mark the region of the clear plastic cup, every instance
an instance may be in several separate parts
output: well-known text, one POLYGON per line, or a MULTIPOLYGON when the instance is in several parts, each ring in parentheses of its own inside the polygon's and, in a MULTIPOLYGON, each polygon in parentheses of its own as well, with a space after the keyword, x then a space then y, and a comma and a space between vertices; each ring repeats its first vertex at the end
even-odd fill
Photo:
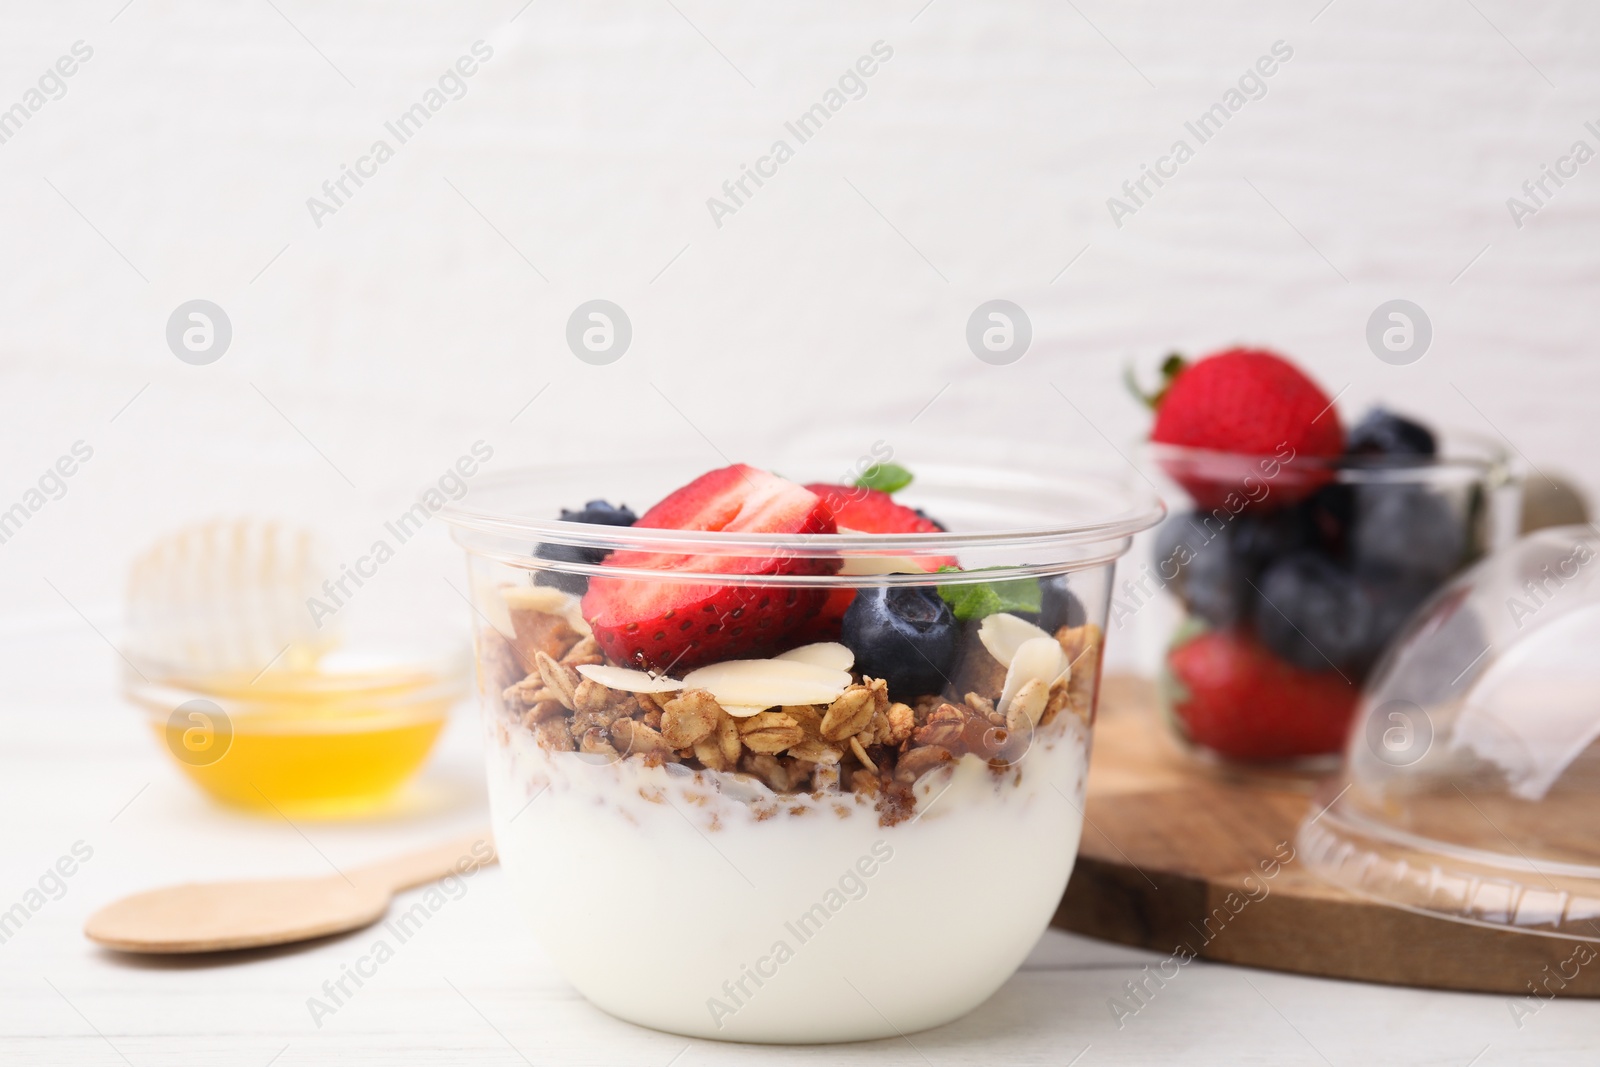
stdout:
POLYGON ((1155 537, 1149 574, 1178 604, 1182 614, 1165 651, 1161 690, 1167 720, 1181 741, 1198 754, 1238 764, 1273 765, 1311 770, 1331 767, 1344 742, 1364 682, 1404 624, 1449 579, 1515 535, 1517 493, 1502 451, 1476 438, 1446 438, 1437 457, 1357 457, 1245 456, 1153 444, 1150 455, 1171 481, 1162 491, 1175 507, 1155 537))
POLYGON ((567 978, 595 1005, 629 1021, 690 1036, 759 1042, 820 1042, 881 1038, 946 1023, 984 1002, 1020 965, 1055 911, 1075 859, 1112 571, 1134 534, 1160 520, 1160 503, 1108 483, 1036 477, 1002 470, 925 469, 897 500, 935 514, 951 532, 922 534, 751 535, 593 526, 551 520, 561 507, 597 497, 628 505, 652 502, 701 472, 655 465, 520 472, 483 483, 447 516, 468 556, 492 812, 499 854, 538 940, 567 978), (660 683, 603 662, 586 615, 621 596, 723 605, 717 626, 744 627, 733 647, 755 667, 728 667, 693 648, 673 651, 668 628, 648 636, 678 662, 654 664, 660 683), (840 659, 838 612, 876 606, 880 597, 929 605, 923 636, 896 645, 856 617, 850 665, 840 659), (593 562, 560 561, 550 545, 592 549, 593 562))

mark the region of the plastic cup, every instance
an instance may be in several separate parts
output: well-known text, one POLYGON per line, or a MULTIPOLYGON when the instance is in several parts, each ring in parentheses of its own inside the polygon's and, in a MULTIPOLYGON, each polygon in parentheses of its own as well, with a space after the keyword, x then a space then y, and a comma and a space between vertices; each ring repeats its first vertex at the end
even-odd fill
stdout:
POLYGON ((482 483, 447 515, 468 558, 492 812, 499 854, 537 939, 566 977, 597 1007, 639 1024, 690 1036, 756 1042, 823 1042, 881 1038, 946 1023, 981 1004, 1017 969, 1053 915, 1075 860, 1112 569, 1135 533, 1160 520, 1160 503, 1106 483, 986 469, 924 469, 899 500, 939 517, 951 532, 924 534, 751 535, 578 525, 548 517, 588 499, 645 505, 702 472, 651 465, 519 472, 482 483), (729 668, 697 648, 672 649, 670 627, 701 634, 706 621, 673 616, 658 635, 677 663, 602 663, 588 634, 599 591, 662 603, 722 605, 718 626, 744 627, 731 647, 756 666, 729 668), (914 599, 931 613, 925 641, 873 646, 867 611, 878 601, 914 599), (857 645, 844 667, 837 642, 849 626, 857 645), (632 679, 600 668, 652 667, 632 679), (771 660, 802 646, 804 663, 771 660))

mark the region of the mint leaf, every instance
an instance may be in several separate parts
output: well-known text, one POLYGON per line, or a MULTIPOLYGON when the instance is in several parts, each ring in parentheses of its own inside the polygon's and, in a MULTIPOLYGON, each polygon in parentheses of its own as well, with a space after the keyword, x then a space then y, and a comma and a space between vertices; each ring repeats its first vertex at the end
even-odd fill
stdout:
POLYGON ((872 489, 891 494, 911 484, 914 476, 905 467, 891 463, 870 465, 855 479, 853 486, 872 489))
MULTIPOLYGON (((979 582, 941 585, 938 589, 940 595, 950 606, 957 619, 964 622, 979 620, 989 615, 1003 612, 1014 613, 1038 613, 1042 608, 1042 593, 1037 579, 1016 579, 1007 581, 988 583, 979 582)), ((942 573, 954 568, 943 568, 942 573)))
POLYGON ((1000 603, 999 611, 1010 612, 1038 613, 1042 607, 1042 594, 1038 581, 1034 579, 1019 579, 998 583, 994 583, 990 586, 1000 603))
POLYGON ((956 618, 962 622, 977 620, 1000 611, 998 596, 988 584, 976 583, 961 585, 942 585, 938 587, 939 594, 951 608, 956 618))

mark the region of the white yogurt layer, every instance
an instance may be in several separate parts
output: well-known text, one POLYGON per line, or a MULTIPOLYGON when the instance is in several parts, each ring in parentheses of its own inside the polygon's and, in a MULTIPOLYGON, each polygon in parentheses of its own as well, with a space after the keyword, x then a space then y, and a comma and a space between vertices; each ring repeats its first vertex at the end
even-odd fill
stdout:
POLYGON ((980 1005, 1017 969, 1055 912, 1080 844, 1088 734, 1076 717, 1064 714, 1044 729, 1018 767, 1000 776, 973 755, 923 777, 913 817, 884 827, 872 800, 851 794, 779 796, 752 779, 628 759, 602 764, 576 753, 551 754, 520 728, 490 730, 489 785, 498 852, 539 941, 568 979, 597 1006, 629 1021, 690 1036, 753 1042, 819 1042, 881 1038, 943 1024, 980 1005))

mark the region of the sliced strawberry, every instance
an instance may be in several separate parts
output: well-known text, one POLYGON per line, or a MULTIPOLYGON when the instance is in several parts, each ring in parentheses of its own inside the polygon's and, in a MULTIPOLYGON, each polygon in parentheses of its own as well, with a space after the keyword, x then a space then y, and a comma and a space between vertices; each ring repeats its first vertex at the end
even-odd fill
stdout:
MULTIPOLYGON (((791 632, 814 616, 826 597, 826 590, 668 580, 627 579, 594 577, 581 606, 604 653, 615 662, 675 673, 709 662, 771 652, 791 632)), ((837 524, 818 495, 772 474, 743 464, 712 471, 679 489, 642 515, 634 528, 805 535, 835 533, 837 524)), ((640 569, 739 575, 816 574, 837 570, 837 562, 784 555, 763 556, 685 555, 622 551, 607 557, 607 565, 640 569)))
POLYGON ((707 472, 669 494, 645 512, 634 525, 638 527, 683 530, 741 530, 747 532, 791 532, 797 514, 809 513, 816 502, 794 495, 799 487, 784 479, 744 464, 737 464, 707 472), (760 511, 775 500, 780 501, 778 510, 764 517, 760 511))
MULTIPOLYGON (((910 533, 918 534, 945 532, 944 526, 920 511, 897 503, 888 493, 868 488, 818 483, 807 485, 807 489, 821 497, 832 513, 839 527, 859 532, 883 534, 910 533)), ((918 565, 930 572, 959 565, 954 557, 923 556, 914 558, 918 565)))
MULTIPOLYGON (((888 493, 869 488, 822 483, 808 484, 807 489, 821 497, 832 512, 839 527, 866 533, 943 533, 944 527, 918 510, 896 503, 888 493)), ((808 641, 838 640, 843 617, 856 596, 854 589, 836 589, 831 592, 816 617, 805 627, 801 637, 808 641)), ((958 565, 955 557, 915 557, 914 562, 924 570, 931 572, 958 565)))
POLYGON ((944 527, 920 512, 895 502, 890 494, 876 489, 821 483, 805 486, 826 502, 839 526, 867 533, 928 533, 943 532, 944 527))
POLYGON ((836 588, 826 591, 826 597, 817 612, 789 635, 790 642, 796 646, 817 642, 837 642, 841 638, 843 618, 857 595, 854 588, 836 588))

